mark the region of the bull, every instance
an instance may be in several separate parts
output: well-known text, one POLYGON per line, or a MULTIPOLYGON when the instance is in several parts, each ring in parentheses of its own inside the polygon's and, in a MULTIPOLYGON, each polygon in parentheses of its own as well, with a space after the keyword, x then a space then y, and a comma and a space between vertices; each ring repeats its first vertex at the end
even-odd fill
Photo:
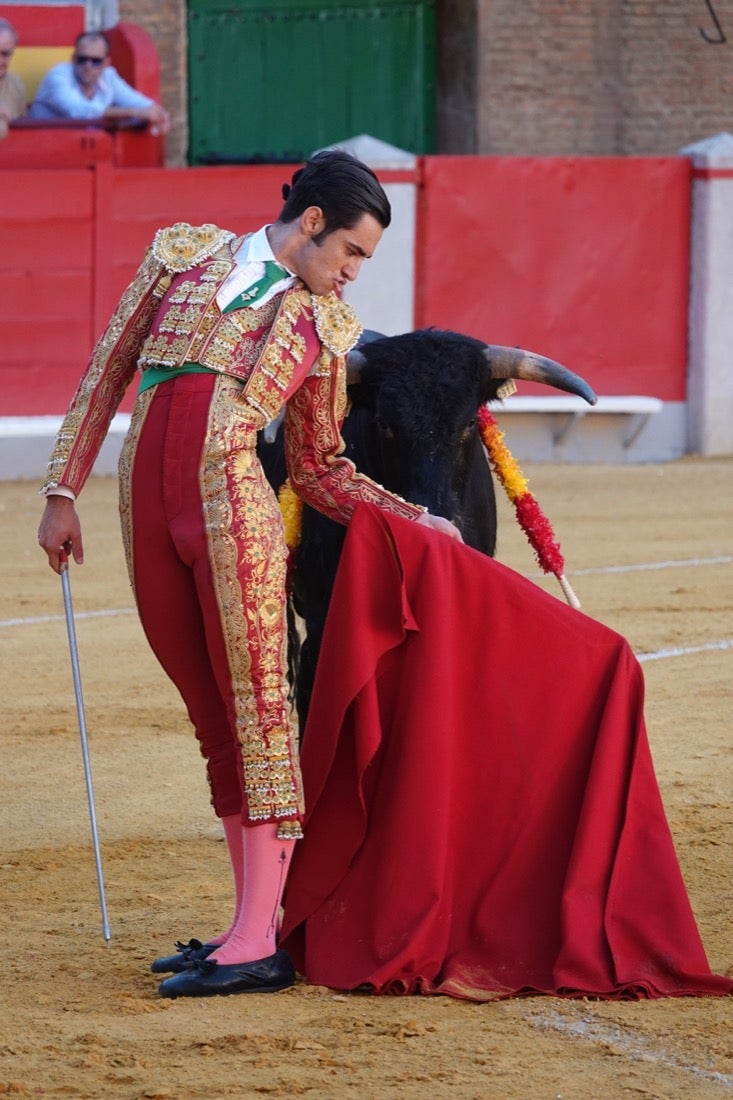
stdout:
MULTIPOLYGON (((543 383, 580 396, 593 405, 596 395, 582 378, 550 359, 520 349, 491 345, 455 332, 428 329, 391 337, 368 332, 347 358, 348 411, 342 430, 346 454, 360 471, 403 498, 454 521, 468 545, 492 557, 495 553, 497 528, 496 502, 492 474, 477 424, 480 406, 497 400, 513 389, 512 379, 543 383)), ((298 656, 295 699, 302 730, 305 722, 326 615, 346 529, 304 505, 300 543, 291 582, 292 607, 303 622, 298 656)), ((259 441, 260 456, 273 488, 278 489, 285 478, 282 441, 259 441)))

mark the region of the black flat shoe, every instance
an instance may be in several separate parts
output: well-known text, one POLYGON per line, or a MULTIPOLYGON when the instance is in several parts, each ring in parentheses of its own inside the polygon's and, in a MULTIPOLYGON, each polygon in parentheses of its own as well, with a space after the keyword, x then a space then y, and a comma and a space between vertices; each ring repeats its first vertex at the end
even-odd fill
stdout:
POLYGON ((295 981, 295 971, 292 961, 285 951, 279 949, 275 954, 260 960, 236 964, 219 964, 211 958, 187 963, 185 969, 160 983, 159 990, 161 996, 168 997, 227 995, 242 993, 261 993, 276 992, 292 986, 295 981))
POLYGON ((196 962, 204 960, 214 951, 218 945, 205 943, 193 938, 186 945, 181 942, 176 943, 177 953, 173 955, 156 959, 151 965, 150 969, 154 973, 164 973, 169 972, 178 973, 184 970, 188 962, 196 962))

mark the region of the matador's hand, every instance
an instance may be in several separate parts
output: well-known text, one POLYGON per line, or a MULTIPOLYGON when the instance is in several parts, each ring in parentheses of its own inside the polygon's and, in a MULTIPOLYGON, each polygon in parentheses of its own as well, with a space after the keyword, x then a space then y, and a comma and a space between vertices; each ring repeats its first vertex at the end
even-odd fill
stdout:
POLYGON ((68 543, 76 564, 83 565, 83 547, 80 522, 73 502, 70 498, 59 495, 49 495, 38 531, 38 543, 47 554, 50 567, 57 573, 60 573, 60 553, 68 543))
POLYGON ((440 516, 435 516, 426 511, 415 521, 419 524, 441 532, 458 541, 463 542, 462 536, 458 528, 450 521, 440 516))

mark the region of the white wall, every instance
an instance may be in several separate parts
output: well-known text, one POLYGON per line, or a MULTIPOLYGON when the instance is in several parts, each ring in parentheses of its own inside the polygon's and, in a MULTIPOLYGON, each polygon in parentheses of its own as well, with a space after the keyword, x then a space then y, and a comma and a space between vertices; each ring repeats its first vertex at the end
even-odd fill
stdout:
POLYGON ((693 168, 688 375, 688 447, 691 452, 707 455, 733 455, 733 134, 723 133, 680 150, 691 157, 693 168))

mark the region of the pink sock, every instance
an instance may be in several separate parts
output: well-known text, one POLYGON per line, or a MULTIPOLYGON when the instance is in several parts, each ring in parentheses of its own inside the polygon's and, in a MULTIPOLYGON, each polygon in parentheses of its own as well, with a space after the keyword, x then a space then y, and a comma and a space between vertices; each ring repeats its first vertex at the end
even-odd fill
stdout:
POLYGON ((255 826, 247 825, 242 830, 244 842, 245 887, 243 901, 237 920, 225 944, 218 948, 210 957, 221 964, 249 962, 267 957, 275 953, 280 904, 294 845, 294 841, 277 839, 277 824, 268 823, 255 826))
POLYGON ((230 927, 226 932, 216 936, 209 937, 206 942, 220 945, 226 942, 237 923, 241 911, 244 894, 245 880, 244 841, 241 814, 234 814, 221 818, 227 844, 234 882, 235 896, 234 914, 230 927))

